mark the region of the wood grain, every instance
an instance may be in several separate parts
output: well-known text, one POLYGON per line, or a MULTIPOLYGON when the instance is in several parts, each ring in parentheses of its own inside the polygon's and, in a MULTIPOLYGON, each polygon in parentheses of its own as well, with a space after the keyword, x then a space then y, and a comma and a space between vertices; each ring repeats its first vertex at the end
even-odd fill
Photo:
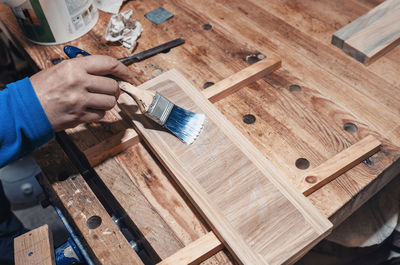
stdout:
POLYGON ((368 64, 372 62, 400 43, 400 22, 398 18, 400 17, 400 0, 387 0, 338 31, 332 35, 332 44, 340 48, 345 52, 359 61, 363 63, 368 64))
POLYGON ((374 137, 370 135, 329 159, 320 165, 306 172, 305 176, 301 180, 296 186, 306 197, 326 184, 368 158, 380 150, 381 142, 374 137))
MULTIPOLYGON (((116 160, 125 171, 130 179, 132 184, 138 188, 146 199, 151 205, 153 211, 160 215, 184 247, 207 233, 209 229, 202 220, 198 218, 198 213, 192 209, 191 204, 187 202, 187 198, 176 190, 181 190, 170 181, 171 178, 164 168, 157 161, 149 150, 141 142, 115 157, 116 160)), ((148 240, 158 253, 163 260, 178 250, 173 251, 169 245, 162 244, 164 235, 161 234, 162 230, 154 237, 149 235, 158 227, 147 225, 153 223, 152 215, 140 213, 136 214, 138 221, 134 220, 141 229, 148 240), (158 250, 157 246, 165 250, 158 250)), ((225 253, 221 251, 206 261, 202 264, 231 264, 225 253)), ((136 197, 127 197, 123 200, 129 201, 133 204, 137 201, 136 197)), ((105 173, 105 178, 112 180, 113 174, 109 175, 105 173)), ((130 187, 127 182, 120 186, 130 187)), ((136 207, 134 213, 138 212, 136 207)), ((118 183, 118 179, 113 180, 118 183)), ((168 230, 163 233, 169 233, 168 230)), ((143 205, 138 202, 141 207, 143 205)), ((127 209, 128 213, 131 210, 127 209)))
POLYGON ((148 249, 152 248, 159 258, 164 259, 177 251, 184 246, 169 227, 167 223, 153 210, 151 205, 132 182, 128 175, 121 166, 117 163, 115 159, 109 159, 96 168, 97 173, 108 188, 114 191, 115 198, 127 214, 132 222, 131 225, 136 226, 144 237, 138 240, 145 245, 147 244, 148 249))
POLYGON ((177 265, 198 264, 203 261, 210 257, 223 248, 223 245, 213 232, 208 232, 207 234, 201 237, 175 253, 171 256, 165 259, 161 262, 156 265, 177 265))
POLYGON ((14 249, 15 265, 56 265, 55 259, 53 241, 52 235, 47 224, 43 225, 15 238, 14 239, 14 249))
POLYGON ((140 133, 172 175, 213 229, 216 234, 239 262, 246 264, 278 264, 284 262, 292 262, 329 231, 330 225, 286 180, 234 127, 179 73, 172 70, 140 86, 144 88, 154 89, 173 101, 192 111, 207 113, 208 119, 203 132, 193 145, 187 147, 170 134, 153 125, 148 120, 133 112, 134 106, 131 98, 125 94, 120 97, 120 106, 132 119, 140 133), (284 210, 288 211, 281 218, 278 213, 284 210), (269 218, 267 212, 275 212, 269 218), (204 167, 205 161, 209 166, 204 167), (296 220, 295 224, 290 220, 296 220), (281 224, 288 221, 286 225, 281 224), (282 248, 284 241, 286 245, 282 248))
POLYGON ((271 73, 276 70, 281 66, 281 61, 276 55, 272 55, 267 58, 260 61, 222 80, 203 91, 204 96, 214 103, 227 96, 235 92, 239 89, 252 83, 264 76, 271 73))

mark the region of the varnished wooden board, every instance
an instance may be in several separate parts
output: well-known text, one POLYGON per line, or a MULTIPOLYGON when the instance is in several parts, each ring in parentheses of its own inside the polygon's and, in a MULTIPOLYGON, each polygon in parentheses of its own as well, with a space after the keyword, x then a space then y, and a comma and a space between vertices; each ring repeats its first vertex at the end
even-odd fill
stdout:
POLYGON ((400 0, 387 0, 357 19, 333 34, 332 39, 332 43, 340 48, 345 52, 359 61, 368 64, 400 43, 400 0))
POLYGON ((136 106, 126 93, 120 97, 120 106, 130 117, 142 136, 159 158, 213 229, 216 234, 238 261, 247 264, 276 264, 293 262, 327 234, 331 227, 330 222, 317 211, 286 179, 246 138, 239 133, 213 105, 176 70, 171 70, 154 79, 142 84, 142 88, 156 90, 177 104, 192 111, 206 113, 207 119, 204 130, 198 139, 190 146, 186 146, 175 137, 137 112, 136 106))

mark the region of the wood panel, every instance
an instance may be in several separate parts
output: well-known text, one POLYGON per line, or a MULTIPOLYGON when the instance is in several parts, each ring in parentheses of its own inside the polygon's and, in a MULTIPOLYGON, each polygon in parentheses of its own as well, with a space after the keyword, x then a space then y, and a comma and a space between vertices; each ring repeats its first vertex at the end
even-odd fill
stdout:
POLYGON ((15 265, 56 265, 55 259, 53 241, 52 235, 47 224, 43 225, 15 238, 14 239, 14 247, 15 265))
POLYGON ((246 264, 279 264, 283 262, 293 262, 329 231, 330 224, 286 180, 257 150, 177 71, 172 70, 144 84, 142 88, 155 89, 174 102, 192 111, 205 112, 208 118, 204 129, 199 138, 189 148, 172 135, 151 123, 148 119, 137 113, 132 98, 125 94, 119 98, 120 107, 130 116, 140 133, 172 175, 177 182, 211 226, 216 234, 239 262, 246 264))
POLYGON ((346 26, 336 32, 332 36, 332 44, 342 49, 346 53, 363 63, 369 64, 392 49, 400 43, 400 22, 398 18, 400 17, 400 0, 387 0, 346 26))

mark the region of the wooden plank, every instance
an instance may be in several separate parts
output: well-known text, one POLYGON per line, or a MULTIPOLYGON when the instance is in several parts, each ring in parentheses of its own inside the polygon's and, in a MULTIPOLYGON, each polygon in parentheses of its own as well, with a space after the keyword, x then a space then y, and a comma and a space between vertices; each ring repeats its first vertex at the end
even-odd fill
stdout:
POLYGON ((345 52, 359 61, 363 63, 368 64, 372 62, 389 51, 400 43, 400 20, 398 19, 400 16, 400 0, 386 0, 375 8, 338 31, 332 35, 332 44, 340 48, 345 52))
POLYGON ((42 174, 38 176, 40 183, 45 184, 46 190, 51 197, 54 204, 62 208, 71 224, 75 227, 82 237, 87 247, 86 249, 89 253, 93 261, 102 264, 132 264, 143 265, 142 261, 130 245, 117 226, 106 211, 84 179, 79 175, 71 175, 71 177, 63 181, 59 181, 52 184, 48 183, 48 177, 42 174))
POLYGON ((139 138, 135 130, 128 127, 126 130, 119 133, 110 137, 96 145, 84 151, 85 156, 87 157, 90 163, 93 167, 99 164, 109 158, 114 156, 119 153, 136 144, 139 142, 139 138))
POLYGON ((383 2, 374 8, 370 10, 363 15, 353 21, 337 31, 332 35, 332 44, 340 48, 343 48, 344 42, 353 37, 353 35, 358 33, 362 31, 366 28, 379 21, 379 20, 392 12, 391 8, 395 8, 399 1, 388 0, 383 2))
POLYGON ((222 80, 203 91, 203 94, 213 103, 214 103, 227 96, 235 92, 239 89, 252 83, 264 76, 271 73, 276 70, 281 66, 281 61, 276 55, 272 55, 267 58, 260 61, 222 80))
MULTIPOLYGON (((180 249, 184 246, 169 227, 167 223, 163 220, 157 212, 153 210, 151 205, 139 190, 132 182, 131 177, 115 159, 109 159, 96 167, 96 172, 108 188, 113 191, 114 197, 124 210, 132 222, 131 225, 137 227, 144 237, 139 240, 149 249, 154 249, 160 259, 166 258, 180 249)), ((136 145, 131 148, 136 150, 136 145)))
POLYGON ((300 184, 296 185, 305 196, 309 195, 326 184, 368 158, 380 150, 381 142, 373 136, 369 135, 353 145, 329 159, 320 165, 306 172, 305 176, 301 180, 300 184))
POLYGON ((208 232, 207 234, 201 237, 195 241, 191 243, 171 256, 165 259, 157 265, 177 265, 198 264, 203 261, 215 254, 218 251, 223 249, 223 245, 213 232, 208 232))
POLYGON ((292 187, 276 168, 258 152, 250 142, 245 138, 179 73, 171 70, 154 79, 147 82, 140 87, 144 88, 155 89, 176 103, 192 111, 205 112, 208 117, 203 133, 189 148, 167 132, 161 131, 141 115, 135 114, 136 107, 129 95, 122 95, 119 100, 121 108, 133 119, 133 123, 140 133, 192 202, 210 225, 217 236, 239 262, 246 264, 276 264, 284 262, 293 262, 326 234, 330 228, 330 223, 299 193, 292 187))
POLYGON ((53 241, 52 234, 47 224, 43 225, 15 238, 14 239, 14 249, 15 265, 55 265, 55 259, 53 241))

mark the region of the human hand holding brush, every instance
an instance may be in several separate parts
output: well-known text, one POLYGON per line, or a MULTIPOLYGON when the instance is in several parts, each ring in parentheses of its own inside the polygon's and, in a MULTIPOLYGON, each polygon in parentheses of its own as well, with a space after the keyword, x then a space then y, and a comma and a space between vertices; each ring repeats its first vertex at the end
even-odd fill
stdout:
MULTIPOLYGON (((129 83, 121 80, 117 77, 119 88, 130 95, 136 102, 141 112, 149 118, 156 122, 168 130, 186 144, 188 145, 192 144, 202 131, 205 119, 205 115, 188 111, 174 104, 166 98, 156 92, 150 91, 136 87, 129 83)), ((71 46, 66 46, 64 52, 71 58, 73 58, 80 54, 84 56, 89 56, 90 54, 78 48, 71 46)))
POLYGON ((30 77, 31 82, 36 94, 49 121, 53 127, 54 131, 58 132, 68 128, 72 128, 81 123, 86 123, 99 120, 104 116, 106 111, 114 107, 120 94, 118 82, 112 78, 106 77, 106 75, 112 75, 121 79, 129 81, 133 79, 132 74, 127 67, 112 57, 100 55, 77 58, 73 60, 66 60, 48 69, 42 71, 30 77))

